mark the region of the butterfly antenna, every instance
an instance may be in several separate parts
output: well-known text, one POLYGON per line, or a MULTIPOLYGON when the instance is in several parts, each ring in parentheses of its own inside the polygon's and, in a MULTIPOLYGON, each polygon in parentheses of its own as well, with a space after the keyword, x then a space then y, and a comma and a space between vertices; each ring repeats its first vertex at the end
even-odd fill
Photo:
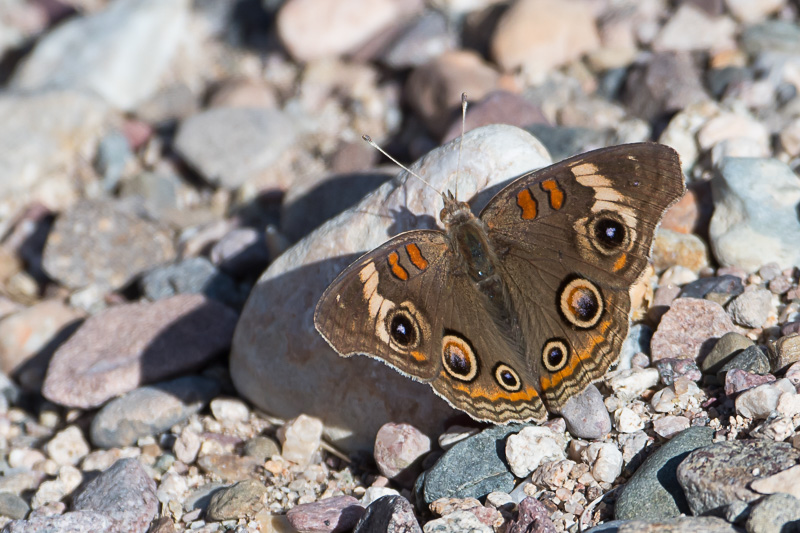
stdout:
POLYGON ((461 127, 461 134, 459 142, 456 177, 455 190, 455 197, 458 198, 458 188, 459 176, 461 164, 461 159, 463 148, 463 140, 465 133, 465 121, 467 106, 467 95, 465 91, 461 95, 462 122, 461 127))
POLYGON ((362 139, 394 163, 411 175, 417 178, 423 183, 441 195, 443 195, 441 191, 440 191, 419 175, 411 170, 409 168, 402 164, 375 143, 369 135, 362 135, 362 139))

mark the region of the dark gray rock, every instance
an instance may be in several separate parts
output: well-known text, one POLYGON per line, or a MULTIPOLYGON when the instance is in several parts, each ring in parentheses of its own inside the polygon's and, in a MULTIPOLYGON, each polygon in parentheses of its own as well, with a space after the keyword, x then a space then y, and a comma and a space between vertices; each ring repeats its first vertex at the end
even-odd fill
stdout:
POLYGON ((717 375, 718 380, 723 383, 725 382, 725 376, 729 370, 737 369, 756 374, 763 375, 770 373, 770 363, 767 356, 760 347, 754 345, 746 348, 731 358, 718 370, 717 375))
POLYGON ((509 425, 492 427, 459 442, 449 449, 425 475, 422 496, 426 506, 437 499, 445 497, 460 498, 474 497, 481 498, 494 491, 510 492, 516 482, 506 463, 505 452, 505 440, 508 435, 519 432, 524 425, 509 425))
POLYGON ((745 349, 755 345, 752 341, 740 333, 733 332, 729 332, 720 337, 706 357, 700 363, 700 368, 704 373, 714 375, 730 360, 745 349))
POLYGON ((139 438, 157 434, 183 421, 200 410, 220 392, 220 384, 215 380, 203 377, 189 376, 162 383, 137 389, 108 403, 97 413, 92 422, 90 430, 90 439, 95 446, 108 448, 134 445, 139 438))
POLYGON ((635 519, 648 520, 660 520, 674 517, 689 512, 689 506, 678 482, 676 472, 679 464, 694 450, 711 444, 714 433, 713 429, 706 427, 691 427, 679 433, 646 459, 629 480, 618 497, 615 508, 615 518, 627 520, 635 519))
POLYGON ((146 533, 151 521, 156 517, 158 510, 158 501, 156 495, 156 484, 148 475, 136 458, 119 460, 89 483, 73 500, 73 509, 77 511, 93 511, 104 514, 111 519, 118 531, 124 531, 132 533, 146 533))
POLYGON ((720 276, 702 278, 687 284, 682 288, 678 296, 680 298, 705 298, 709 295, 725 295, 730 299, 744 292, 744 286, 742 281, 739 277, 732 275, 724 275, 720 276))
POLYGON ((755 479, 770 476, 795 465, 800 459, 800 451, 792 447, 791 443, 760 439, 758 440, 722 441, 693 451, 678 467, 677 476, 693 514, 698 515, 723 507, 737 500, 749 502, 757 499, 761 496, 750 489, 749 484, 755 479))
POLYGON ((243 448, 243 455, 252 457, 262 462, 267 460, 274 455, 280 455, 280 448, 278 444, 274 439, 264 436, 256 436, 246 442, 243 448))
POLYGON ((422 533, 422 530, 414 514, 411 504, 401 496, 383 496, 373 502, 367 507, 366 511, 354 528, 353 533, 422 533))

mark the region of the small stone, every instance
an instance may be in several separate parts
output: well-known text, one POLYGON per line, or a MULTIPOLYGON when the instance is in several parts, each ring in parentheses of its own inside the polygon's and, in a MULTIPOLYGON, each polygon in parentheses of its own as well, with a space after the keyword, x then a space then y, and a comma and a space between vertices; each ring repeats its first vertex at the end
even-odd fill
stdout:
POLYGON ((364 494, 360 501, 362 506, 367 507, 376 500, 386 496, 398 496, 400 495, 398 491, 392 488, 375 486, 371 486, 366 489, 364 494))
POLYGON ((719 338, 726 333, 733 331, 735 327, 727 314, 720 305, 710 301, 691 298, 680 298, 675 300, 669 310, 664 315, 656 331, 653 335, 651 346, 653 362, 666 358, 689 358, 701 361, 708 352, 709 339, 719 338))
POLYGON ((738 533, 742 530, 735 527, 721 518, 702 516, 704 517, 684 516, 672 518, 655 521, 640 521, 636 520, 619 524, 618 533, 693 533, 699 532, 706 533, 738 533))
POLYGON ((334 533, 347 531, 353 528, 366 511, 353 496, 336 496, 309 503, 298 505, 289 510, 286 516, 293 527, 300 531, 320 533, 334 533))
POLYGON ((192 464, 196 459, 202 443, 200 436, 194 431, 188 428, 184 428, 179 437, 177 438, 173 447, 173 451, 177 459, 185 464, 192 464))
POLYGON ((511 471, 519 478, 523 478, 538 468, 543 461, 557 461, 566 458, 565 452, 566 442, 559 436, 555 434, 548 428, 529 426, 522 429, 519 433, 509 436, 506 442, 506 456, 511 471))
POLYGON ((776 409, 783 416, 791 420, 800 413, 800 394, 793 391, 782 393, 779 397, 776 409))
POLYGON ((621 433, 634 433, 644 428, 644 422, 640 416, 631 409, 627 407, 623 407, 614 411, 614 424, 616 429, 621 433))
POLYGON ((631 400, 641 395, 644 391, 653 387, 659 382, 659 371, 655 368, 631 368, 631 369, 620 371, 607 380, 608 384, 617 396, 625 400, 631 400))
POLYGON ((538 486, 543 486, 553 490, 563 487, 576 463, 568 459, 556 461, 548 461, 544 462, 533 472, 531 481, 538 486))
POLYGON ((85 200, 77 203, 57 219, 48 237, 43 254, 43 266, 49 276, 71 289, 80 289, 92 286, 108 291, 121 288, 142 272, 174 258, 176 251, 170 235, 165 228, 143 217, 124 206, 106 201, 93 201, 85 200))
POLYGON ((305 415, 301 415, 289 421, 278 430, 278 438, 282 446, 282 457, 301 466, 309 465, 317 453, 321 444, 322 433, 324 428, 321 420, 305 415))
POLYGON ((226 482, 235 482, 257 477, 258 472, 262 466, 261 462, 252 457, 242 457, 230 454, 214 454, 212 455, 203 455, 197 459, 197 465, 204 471, 217 477, 226 482))
POLYGON ((385 51, 381 53, 381 62, 395 70, 400 70, 421 65, 434 58, 445 51, 457 48, 455 31, 450 26, 444 13, 436 11, 428 11, 410 23, 385 51))
POLYGON ((421 529, 409 501, 401 496, 384 496, 374 501, 367 507, 366 511, 354 528, 353 533, 370 533, 380 531, 403 533, 423 533, 421 529))
POLYGON ((255 480, 245 480, 215 492, 211 497, 206 515, 209 519, 219 521, 235 519, 254 515, 264 506, 267 493, 267 489, 262 482, 255 480))
POLYGON ((245 296, 232 278, 220 271, 207 259, 203 257, 191 257, 176 263, 159 266, 147 272, 141 279, 139 285, 140 289, 148 299, 155 301, 186 293, 203 294, 209 298, 235 307, 242 304, 245 296))
POLYGON ((205 363, 229 347, 238 315, 224 305, 199 295, 185 294, 152 303, 125 304, 112 307, 87 319, 75 334, 57 349, 51 361, 42 391, 45 397, 56 404, 87 409, 96 407, 115 396, 128 392, 143 384, 151 383, 194 368, 205 363))
MULTIPOLYGON (((109 402, 95 415, 90 428, 90 436, 93 444, 106 448, 129 446, 135 444, 140 438, 157 434, 187 419, 193 414, 198 412, 220 391, 220 385, 216 380, 197 376, 188 376, 170 381, 139 388, 109 402)), ((191 448, 187 448, 185 458, 190 454, 191 448)))
POLYGON ((747 327, 754 328, 761 327, 768 319, 770 312, 774 311, 772 303, 772 293, 764 289, 756 289, 747 291, 733 299, 728 307, 728 311, 731 315, 735 323, 747 327))
POLYGON ((80 429, 76 426, 72 425, 57 433, 45 446, 45 450, 50 457, 59 465, 75 465, 84 457, 88 454, 90 450, 89 446, 80 429))
MULTIPOLYGON (((721 305, 726 305, 730 299, 743 293, 744 289, 742 278, 736 275, 728 274, 720 274, 719 276, 705 277, 684 286, 680 291, 679 298, 703 298, 715 301, 721 305)), ((718 272, 722 272, 721 268, 718 272)))
POLYGON ((553 0, 525 0, 516 3, 502 15, 495 28, 491 43, 492 55, 503 70, 508 72, 520 69, 532 79, 540 78, 551 69, 577 59, 585 53, 598 47, 599 37, 593 13, 580 5, 560 2, 553 0))
POLYGON ((423 528, 424 533, 453 533, 461 531, 467 531, 471 533, 492 533, 492 528, 482 523, 475 515, 468 511, 459 510, 437 519, 427 522, 423 528))
POLYGON ((778 11, 785 6, 785 0, 763 0, 758 2, 754 2, 747 0, 725 0, 726 6, 733 16, 745 23, 750 24, 760 22, 778 11))
POLYGON ((656 233, 653 245, 653 264, 658 272, 677 265, 681 266, 693 272, 698 272, 709 264, 709 256, 706 244, 700 238, 693 234, 687 234, 674 232, 667 229, 660 228, 656 233))
POLYGON ((551 512, 537 499, 529 496, 523 499, 519 504, 519 509, 518 516, 509 524, 508 533, 523 533, 527 532, 546 533, 556 533, 557 530, 550 516, 551 512))
POLYGON ((249 409, 245 403, 238 399, 222 398, 218 398, 213 400, 209 403, 209 407, 215 419, 221 422, 229 424, 240 422, 246 422, 250 414, 249 409))
POLYGON ((656 434, 666 439, 670 439, 675 435, 690 427, 690 419, 684 416, 666 416, 653 421, 653 429, 656 434))
POLYGON ((764 384, 776 381, 776 377, 771 374, 761 375, 738 369, 730 369, 725 375, 725 382, 724 389, 727 396, 732 397, 741 392, 764 384))
POLYGON ((611 483, 621 474, 623 463, 623 459, 622 454, 615 444, 594 442, 589 445, 584 452, 588 461, 592 468, 591 473, 596 480, 611 483))
POLYGON ((772 371, 779 372, 794 364, 800 360, 800 335, 796 334, 783 337, 769 346, 769 353, 772 371))
POLYGON ((722 366, 717 373, 717 377, 722 381, 724 381, 723 375, 730 370, 737 369, 762 375, 767 374, 770 370, 770 365, 767 355, 757 346, 750 346, 737 354, 722 366))
POLYGON ((615 519, 620 520, 660 520, 675 517, 682 513, 689 513, 689 507, 677 478, 676 470, 678 466, 693 450, 711 444, 714 433, 710 427, 691 427, 676 435, 643 462, 621 491, 615 506, 615 519))
POLYGON ((111 519, 119 531, 145 531, 152 519, 156 517, 158 509, 155 483, 147 474, 143 466, 135 459, 121 459, 87 484, 83 490, 73 500, 73 509, 77 511, 93 511, 102 513, 111 519))
MULTIPOLYGON (((797 487, 798 479, 796 473, 792 478, 792 485, 783 485, 783 489, 753 504, 745 524, 747 533, 766 533, 790 531, 797 528, 800 517, 800 502, 797 498, 796 491, 791 491, 796 494, 785 494, 785 487, 797 487)), ((753 484, 766 480, 756 480, 753 484)))
POLYGON ((253 228, 235 228, 223 236, 212 248, 210 252, 210 258, 213 264, 218 266, 220 270, 234 277, 239 278, 256 275, 264 270, 268 264, 270 259, 265 237, 262 233, 253 228))
POLYGON ((690 359, 685 359, 667 358, 657 361, 657 369, 659 373, 660 380, 663 384, 668 386, 673 384, 676 378, 684 377, 693 381, 700 381, 702 374, 696 362, 690 359))
POLYGON ((569 398, 561 409, 559 414, 562 416, 568 430, 574 437, 588 439, 600 439, 610 432, 612 426, 610 417, 603 404, 603 397, 597 388, 593 384, 586 387, 583 392, 569 398))
POLYGON ((690 2, 680 6, 672 15, 653 41, 653 49, 658 52, 669 51, 691 51, 733 47, 733 39, 736 25, 730 18, 723 16, 711 16, 690 2))
POLYGON ((754 480, 750 485, 750 488, 759 493, 764 494, 787 493, 796 498, 800 497, 800 465, 796 465, 768 477, 766 477, 754 480))
POLYGON ((704 373, 714 375, 727 363, 737 355, 746 349, 754 346, 753 342, 745 336, 735 332, 725 333, 715 344, 713 348, 708 354, 700 363, 700 367, 704 373))
POLYGON ((766 439, 718 442, 696 450, 680 463, 677 470, 678 480, 686 496, 692 513, 696 515, 721 507, 737 500, 751 502, 760 496, 748 488, 751 482, 758 478, 770 476, 795 465, 800 457, 800 453, 788 443, 776 442, 766 439))
POLYGON ((72 532, 103 532, 114 531, 116 526, 115 522, 103 513, 88 511, 76 511, 52 516, 36 516, 29 519, 10 522, 4 528, 7 533, 72 532))
POLYGON ((758 419, 766 419, 772 412, 776 410, 779 398, 784 392, 795 392, 794 387, 789 380, 784 378, 771 383, 760 385, 742 392, 735 400, 735 407, 737 413, 747 418, 758 419))
POLYGON ((256 459, 260 462, 264 462, 274 456, 280 454, 279 444, 273 439, 265 436, 256 436, 246 442, 243 448, 243 454, 256 459))
POLYGON ((10 493, 0 492, 0 516, 8 517, 15 520, 24 518, 30 510, 29 505, 20 496, 10 493))
POLYGON ((380 472, 389 479, 394 479, 402 485, 411 485, 421 471, 421 460, 431 449, 431 442, 429 437, 421 432, 413 426, 406 424, 387 423, 380 428, 377 434, 374 449, 374 458, 380 472))

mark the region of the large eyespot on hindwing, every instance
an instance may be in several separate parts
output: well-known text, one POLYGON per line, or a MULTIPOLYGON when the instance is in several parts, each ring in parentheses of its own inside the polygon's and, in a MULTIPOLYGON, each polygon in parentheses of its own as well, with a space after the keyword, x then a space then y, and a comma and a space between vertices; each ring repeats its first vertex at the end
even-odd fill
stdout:
POLYGON ((475 352, 470 342, 462 335, 456 332, 450 330, 446 330, 442 342, 442 357, 443 367, 449 376, 459 381, 466 382, 471 382, 476 378, 479 372, 479 363, 475 352))
POLYGON ((569 347, 565 340, 558 338, 552 338, 545 343, 542 350, 542 361, 544 366, 549 372, 554 373, 563 369, 567 364, 570 354, 569 347))
POLYGON ((386 334, 384 338, 394 350, 401 352, 409 352, 419 347, 422 340, 426 334, 428 327, 422 316, 410 302, 404 302, 398 306, 388 309, 383 319, 383 322, 386 334))
POLYGON ((556 295, 556 305, 562 318, 573 327, 580 329, 590 329, 598 323, 604 311, 605 305, 602 294, 598 286, 586 278, 575 276, 570 276, 562 283, 556 295))
POLYGON ((494 367, 493 374, 496 382, 507 392, 516 392, 522 389, 522 382, 516 371, 508 365, 504 363, 499 363, 494 367))
POLYGON ((621 215, 615 212, 606 210, 598 213, 589 220, 588 229, 591 236, 594 247, 600 252, 607 255, 628 251, 632 245, 631 236, 631 230, 621 215))

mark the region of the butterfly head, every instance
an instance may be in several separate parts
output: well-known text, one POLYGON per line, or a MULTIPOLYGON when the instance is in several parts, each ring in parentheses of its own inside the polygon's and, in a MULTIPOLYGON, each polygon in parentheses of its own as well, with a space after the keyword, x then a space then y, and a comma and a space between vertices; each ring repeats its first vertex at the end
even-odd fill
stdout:
POLYGON ((441 221, 446 228, 456 225, 462 224, 468 220, 474 217, 470 208, 469 204, 457 200, 451 191, 448 190, 446 193, 442 193, 442 197, 444 204, 439 216, 441 221))

